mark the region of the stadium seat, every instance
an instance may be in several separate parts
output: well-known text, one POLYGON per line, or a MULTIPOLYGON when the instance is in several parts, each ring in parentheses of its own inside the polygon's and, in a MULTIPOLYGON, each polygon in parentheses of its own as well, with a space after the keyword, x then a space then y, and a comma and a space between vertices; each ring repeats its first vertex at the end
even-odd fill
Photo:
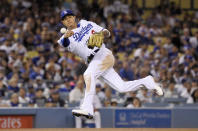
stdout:
POLYGON ((68 103, 68 107, 78 107, 80 104, 80 102, 71 102, 73 103, 68 103))
POLYGON ((181 0, 181 8, 184 9, 189 9, 190 7, 191 1, 189 0, 181 0))
POLYGON ((155 103, 159 103, 163 101, 163 98, 161 97, 152 97, 152 101, 155 103))
POLYGON ((144 102, 143 107, 168 107, 171 106, 167 103, 145 103, 144 102))
POLYGON ((146 8, 153 8, 157 6, 156 0, 147 0, 145 1, 146 3, 145 2, 146 8))
POLYGON ((134 55, 132 54, 130 54, 129 57, 129 59, 134 59, 134 55))
POLYGON ((198 103, 187 104, 185 103, 183 104, 181 104, 176 107, 187 107, 191 108, 194 107, 198 107, 198 103))
POLYGON ((124 107, 124 104, 123 103, 119 103, 118 102, 117 107, 124 107))
POLYGON ((169 0, 169 2, 173 2, 177 5, 178 5, 180 0, 169 0))
POLYGON ((4 98, 5 100, 9 100, 10 99, 12 94, 14 93, 12 92, 7 92, 4 98))
POLYGON ((22 107, 28 107, 28 103, 22 103, 22 107))
POLYGON ((194 8, 197 9, 198 9, 198 1, 196 0, 194 0, 194 8))
POLYGON ((153 37, 153 41, 156 43, 159 39, 163 45, 164 44, 165 44, 167 40, 167 37, 153 37))
POLYGON ((142 8, 143 6, 143 0, 138 0, 137 3, 138 7, 142 8))
POLYGON ((151 11, 149 10, 145 10, 143 15, 142 16, 143 19, 147 19, 151 14, 151 11))
POLYGON ((188 99, 184 98, 164 98, 164 102, 167 103, 172 103, 177 104, 186 103, 186 100, 188 99))
POLYGON ((153 45, 149 45, 148 47, 148 51, 151 52, 153 51, 154 47, 153 45))
POLYGON ((122 52, 118 53, 118 55, 119 59, 123 60, 124 58, 124 53, 120 53, 122 52))
POLYGON ((27 58, 32 58, 38 56, 38 52, 36 51, 28 51, 27 54, 27 58))
POLYGON ((198 28, 192 28, 191 30, 193 35, 194 34, 198 31, 198 28))
POLYGON ((182 21, 184 18, 184 14, 183 13, 179 15, 178 14, 177 18, 182 21))

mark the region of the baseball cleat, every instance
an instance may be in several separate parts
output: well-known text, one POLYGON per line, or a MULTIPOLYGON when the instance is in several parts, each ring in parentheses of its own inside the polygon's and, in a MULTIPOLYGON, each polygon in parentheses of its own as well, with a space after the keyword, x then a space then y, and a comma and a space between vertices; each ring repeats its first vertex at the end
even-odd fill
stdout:
POLYGON ((80 117, 78 116, 83 116, 87 118, 88 119, 93 119, 93 115, 92 115, 86 111, 85 111, 81 109, 75 109, 77 110, 72 110, 72 114, 75 116, 80 117))
POLYGON ((159 86, 155 86, 155 89, 153 90, 155 90, 157 95, 161 96, 165 95, 164 94, 162 90, 159 86))
POLYGON ((163 91, 159 85, 155 82, 153 77, 151 76, 147 76, 150 77, 152 83, 153 82, 154 82, 154 86, 155 85, 153 90, 155 91, 157 95, 162 96, 164 95, 163 91))

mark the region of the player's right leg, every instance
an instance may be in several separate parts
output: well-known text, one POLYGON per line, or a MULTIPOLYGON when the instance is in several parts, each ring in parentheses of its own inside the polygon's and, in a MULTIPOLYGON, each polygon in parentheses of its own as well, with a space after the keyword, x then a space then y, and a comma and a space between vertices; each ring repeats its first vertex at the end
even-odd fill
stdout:
POLYGON ((151 90, 155 90, 157 94, 157 95, 161 96, 163 95, 163 91, 162 90, 155 82, 152 76, 148 76, 144 78, 132 81, 123 81, 121 77, 118 74, 113 68, 110 68, 106 73, 101 76, 101 77, 105 82, 106 83, 116 90, 120 92, 126 92, 138 90, 143 84, 147 89, 151 90))
POLYGON ((83 116, 89 119, 92 119, 93 117, 93 113, 94 115, 93 110, 94 112, 93 105, 93 100, 95 93, 95 65, 97 65, 97 61, 96 61, 94 62, 93 62, 89 65, 87 69, 84 73, 84 75, 83 75, 86 86, 85 95, 82 103, 80 107, 80 109, 78 109, 72 110, 72 114, 78 117, 79 116, 83 116))
POLYGON ((83 116, 89 119, 92 119, 94 114, 93 101, 95 93, 95 82, 97 78, 97 76, 101 76, 99 75, 103 72, 98 69, 99 65, 102 62, 98 60, 93 59, 95 60, 92 60, 88 67, 84 73, 83 75, 86 87, 85 91, 85 95, 82 103, 80 107, 80 109, 78 109, 72 110, 73 115, 78 116, 83 116))
POLYGON ((73 115, 78 116, 84 116, 90 119, 94 118, 93 117, 93 98, 95 94, 95 83, 96 79, 102 75, 107 70, 111 68, 114 64, 114 58, 111 52, 107 49, 103 48, 104 49, 100 49, 100 51, 96 54, 91 62, 90 62, 88 67, 83 76, 84 76, 85 83, 86 85, 85 96, 82 104, 80 107, 80 109, 74 110, 72 110, 73 115))

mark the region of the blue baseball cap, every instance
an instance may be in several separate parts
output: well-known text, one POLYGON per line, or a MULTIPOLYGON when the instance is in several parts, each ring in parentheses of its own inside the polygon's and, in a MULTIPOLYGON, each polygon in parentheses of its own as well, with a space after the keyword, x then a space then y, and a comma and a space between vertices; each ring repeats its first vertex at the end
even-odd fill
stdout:
POLYGON ((60 18, 61 16, 61 20, 63 20, 65 16, 72 15, 74 16, 74 12, 73 14, 72 10, 66 9, 68 10, 61 11, 60 18))

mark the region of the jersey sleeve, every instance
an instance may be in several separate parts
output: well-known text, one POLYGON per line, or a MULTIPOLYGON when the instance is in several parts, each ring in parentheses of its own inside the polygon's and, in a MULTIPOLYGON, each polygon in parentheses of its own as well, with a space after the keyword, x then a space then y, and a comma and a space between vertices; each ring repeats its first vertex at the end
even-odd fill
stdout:
POLYGON ((104 30, 104 28, 91 21, 88 21, 94 28, 96 32, 100 32, 100 31, 104 30))
POLYGON ((71 52, 76 49, 74 48, 76 47, 75 44, 74 45, 72 39, 68 38, 64 38, 64 34, 57 42, 59 45, 65 48, 69 51, 71 52))
POLYGON ((56 42, 63 47, 68 47, 70 44, 70 40, 68 38, 64 38, 64 35, 56 42))
POLYGON ((110 32, 106 29, 100 26, 93 22, 89 21, 88 22, 92 24, 90 25, 93 25, 96 32, 104 31, 104 30, 108 31, 108 38, 110 36, 110 32))

